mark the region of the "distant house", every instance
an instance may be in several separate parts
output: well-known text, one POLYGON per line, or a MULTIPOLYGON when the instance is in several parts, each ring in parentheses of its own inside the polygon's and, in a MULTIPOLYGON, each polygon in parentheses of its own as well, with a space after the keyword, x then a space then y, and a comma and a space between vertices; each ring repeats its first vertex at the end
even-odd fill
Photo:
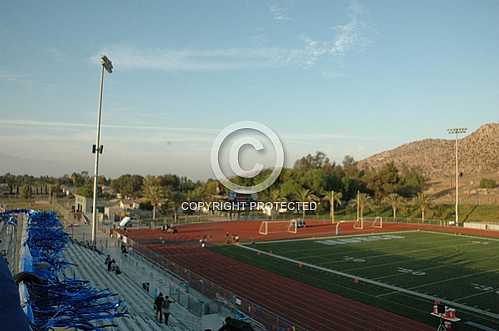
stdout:
MULTIPOLYGON (((75 212, 80 212, 86 216, 87 218, 91 218, 92 217, 93 209, 93 198, 91 197, 86 197, 81 195, 75 194, 75 212)), ((102 219, 104 211, 104 207, 107 205, 107 201, 99 199, 97 199, 97 213, 102 215, 98 215, 102 219)))
POLYGON ((61 185, 61 191, 67 196, 74 195, 76 191, 76 187, 72 186, 65 185, 61 185))
POLYGON ((4 195, 10 193, 9 185, 6 183, 0 183, 0 195, 4 195))
POLYGON ((104 208, 104 214, 105 218, 114 222, 114 221, 118 221, 122 219, 126 214, 125 211, 118 206, 109 206, 104 208))
POLYGON ((102 193, 111 195, 115 196, 116 195, 116 191, 110 186, 106 185, 102 185, 101 188, 102 189, 102 193))
POLYGON ((120 200, 120 208, 124 210, 130 210, 139 209, 140 205, 141 204, 137 201, 132 199, 124 199, 120 200))

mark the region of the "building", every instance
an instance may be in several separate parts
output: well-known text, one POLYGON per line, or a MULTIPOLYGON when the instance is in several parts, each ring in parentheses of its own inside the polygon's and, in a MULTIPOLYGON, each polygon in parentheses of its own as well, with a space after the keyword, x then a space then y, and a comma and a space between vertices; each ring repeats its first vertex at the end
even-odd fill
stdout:
POLYGON ((130 210, 139 209, 140 205, 141 204, 137 201, 130 199, 124 199, 120 200, 120 208, 124 210, 130 210))
MULTIPOLYGON (((91 219, 93 211, 93 197, 86 197, 81 195, 75 194, 75 212, 84 214, 87 218, 91 219)), ((98 219, 102 220, 104 213, 104 209, 107 203, 105 200, 97 199, 97 207, 98 219)))

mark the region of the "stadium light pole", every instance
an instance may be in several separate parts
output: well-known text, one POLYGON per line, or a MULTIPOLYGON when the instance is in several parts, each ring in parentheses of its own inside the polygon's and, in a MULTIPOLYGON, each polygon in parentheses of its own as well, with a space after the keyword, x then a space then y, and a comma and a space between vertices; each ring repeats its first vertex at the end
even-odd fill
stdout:
POLYGON ((449 134, 455 134, 455 191, 456 189, 455 196, 455 226, 459 226, 459 214, 458 210, 459 202, 459 170, 458 166, 459 162, 458 153, 458 137, 460 133, 464 133, 463 134, 467 132, 467 128, 452 128, 447 130, 449 134))
POLYGON ((107 56, 103 55, 100 60, 102 68, 101 69, 100 85, 99 96, 99 102, 97 118, 97 124, 96 143, 97 144, 93 145, 92 151, 95 155, 94 182, 93 191, 93 208, 92 219, 91 240, 94 245, 96 241, 97 207, 97 194, 98 180, 99 160, 99 156, 103 151, 103 147, 100 143, 101 119, 102 105, 103 95, 104 75, 104 71, 107 71, 108 73, 112 73, 113 69, 112 63, 107 56))

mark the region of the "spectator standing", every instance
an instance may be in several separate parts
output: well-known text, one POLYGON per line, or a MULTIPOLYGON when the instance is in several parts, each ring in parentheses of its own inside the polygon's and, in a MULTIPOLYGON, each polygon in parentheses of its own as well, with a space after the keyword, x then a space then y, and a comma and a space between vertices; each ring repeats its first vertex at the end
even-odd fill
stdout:
POLYGON ((113 259, 111 259, 111 258, 108 254, 108 257, 106 259, 107 269, 109 273, 112 269, 113 259))
POLYGON ((160 324, 161 323, 163 318, 163 308, 165 300, 161 292, 160 292, 158 296, 156 298, 154 302, 154 305, 156 313, 156 318, 159 319, 160 324))
POLYGON ((168 296, 166 296, 163 305, 163 315, 164 313, 165 324, 168 325, 168 321, 170 313, 170 304, 174 302, 170 300, 168 296))

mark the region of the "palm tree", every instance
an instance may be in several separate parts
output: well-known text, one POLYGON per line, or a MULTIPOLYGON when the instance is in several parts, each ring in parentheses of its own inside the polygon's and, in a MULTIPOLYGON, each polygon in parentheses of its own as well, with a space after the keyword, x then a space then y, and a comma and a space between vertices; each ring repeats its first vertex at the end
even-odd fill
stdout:
POLYGON ((153 207, 153 221, 156 217, 156 210, 161 204, 165 200, 166 196, 165 192, 159 184, 158 179, 152 176, 147 176, 144 180, 144 185, 143 189, 145 198, 150 202, 153 207))
POLYGON ((330 205, 330 214, 332 223, 335 223, 335 206, 336 204, 341 205, 342 201, 341 202, 342 197, 342 193, 340 192, 335 192, 334 190, 329 194, 325 194, 323 198, 324 200, 329 201, 330 205))
POLYGON ((358 190, 357 195, 357 203, 356 201, 357 209, 357 214, 358 220, 363 220, 363 217, 365 208, 369 208, 371 204, 371 198, 368 194, 364 193, 360 193, 358 190))
POLYGON ((421 217, 423 223, 425 220, 425 211, 430 208, 431 208, 432 202, 432 198, 424 193, 420 192, 421 193, 418 193, 414 200, 414 204, 415 204, 417 208, 421 210, 421 217))
MULTIPOLYGON (((285 201, 286 199, 282 194, 280 190, 276 189, 274 189, 270 191, 270 201, 271 203, 272 201, 273 205, 274 206, 276 205, 274 203, 279 202, 285 201)), ((274 212, 275 207, 272 208, 271 213, 271 219, 273 219, 274 214, 275 210, 274 212)), ((278 210, 277 211, 278 213, 278 210)))
POLYGON ((181 202, 181 201, 185 200, 185 196, 183 193, 176 191, 167 191, 165 195, 167 200, 166 205, 166 210, 171 209, 171 210, 173 214, 173 219, 174 223, 177 223, 177 209, 181 202))
POLYGON ((393 211, 393 218, 394 222, 396 220, 397 210, 402 207, 404 203, 404 199, 401 196, 396 193, 391 193, 383 199, 385 203, 389 204, 391 207, 393 211))
MULTIPOLYGON (((316 196, 308 189, 302 188, 297 190, 296 195, 299 201, 302 202, 308 202, 317 201, 317 196, 316 196)), ((302 217, 304 221, 305 219, 305 208, 302 208, 302 217)))

